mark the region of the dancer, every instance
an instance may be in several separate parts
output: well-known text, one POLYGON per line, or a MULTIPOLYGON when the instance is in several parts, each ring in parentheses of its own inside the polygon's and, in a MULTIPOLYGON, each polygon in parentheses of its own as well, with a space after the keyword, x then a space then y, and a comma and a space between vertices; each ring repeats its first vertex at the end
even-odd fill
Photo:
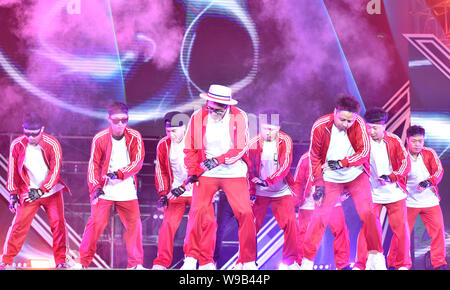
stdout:
POLYGON ((91 154, 88 167, 88 181, 91 205, 91 215, 88 219, 80 246, 80 265, 86 269, 90 264, 96 252, 96 244, 108 222, 111 207, 113 203, 126 230, 124 235, 128 257, 127 269, 143 269, 142 225, 137 194, 137 180, 136 175, 142 167, 145 153, 143 140, 139 132, 127 126, 128 120, 128 108, 126 104, 115 102, 108 107, 108 121, 110 126, 96 134, 92 141, 91 154))
MULTIPOLYGON (((407 149, 411 159, 411 169, 407 177, 407 184, 408 195, 406 201, 408 223, 410 233, 412 232, 417 217, 419 214, 431 240, 430 251, 431 259, 431 263, 436 270, 444 270, 448 269, 446 259, 445 236, 445 231, 442 211, 440 205, 440 197, 438 191, 438 185, 442 179, 444 171, 440 160, 435 151, 431 148, 424 146, 425 140, 425 128, 415 125, 407 129, 407 149)), ((396 261, 401 249, 399 239, 394 237, 391 244, 391 249, 388 257, 388 261, 396 261)))
POLYGON ((239 260, 243 262, 243 269, 257 269, 256 262, 256 235, 254 217, 251 207, 247 179, 246 148, 249 137, 247 116, 245 112, 234 106, 238 103, 232 97, 230 88, 219 85, 211 85, 207 94, 203 93, 199 96, 207 101, 206 105, 192 115, 186 136, 185 163, 188 170, 188 180, 198 180, 198 185, 194 183, 191 208, 189 214, 185 244, 185 258, 182 269, 196 269, 197 260, 201 269, 216 269, 213 258, 217 228, 212 201, 214 194, 220 189, 224 191, 230 205, 239 224, 239 260))
MULTIPOLYGON (((395 135, 386 131, 386 124, 388 117, 388 113, 379 108, 374 108, 366 112, 365 117, 368 133, 371 138, 370 169, 370 181, 372 189, 372 197, 375 212, 379 217, 383 205, 386 209, 389 223, 394 235, 398 240, 398 249, 395 261, 388 261, 388 267, 393 269, 406 270, 411 267, 410 246, 410 237, 407 220, 406 209, 406 198, 407 194, 406 185, 406 177, 410 170, 411 166, 411 162, 409 156, 400 139, 395 135)), ((365 269, 367 253, 367 246, 364 235, 363 229, 358 237, 357 250, 357 260, 353 269, 365 269)))
MULTIPOLYGON (((309 152, 305 152, 301 157, 298 163, 294 177, 295 185, 298 189, 299 195, 298 202, 299 206, 298 217, 298 232, 297 236, 298 254, 297 262, 301 264, 304 255, 303 250, 306 232, 315 208, 315 202, 313 198, 314 188, 311 177, 310 168, 309 152)), ((335 238, 333 244, 333 248, 336 268, 339 270, 350 270, 349 262, 350 256, 350 243, 349 232, 346 224, 344 212, 342 208, 341 201, 346 200, 347 194, 343 192, 339 201, 332 210, 331 215, 333 218, 330 219, 328 225, 335 238)))
POLYGON ((347 190, 352 198, 359 216, 363 223, 369 252, 368 257, 368 262, 374 269, 386 269, 381 240, 381 228, 378 216, 373 212, 369 178, 367 173, 370 169, 369 163, 370 143, 364 120, 358 115, 361 106, 352 96, 340 96, 336 103, 334 113, 326 115, 318 119, 314 124, 311 131, 310 157, 312 177, 315 188, 314 196, 320 206, 315 209, 305 237, 304 254, 301 265, 301 269, 312 269, 314 258, 320 246, 324 232, 329 222, 331 213, 342 192, 347 190))
POLYGON ((290 169, 292 161, 293 145, 290 136, 280 130, 280 119, 278 113, 268 112, 259 115, 261 132, 249 142, 249 152, 250 162, 249 175, 251 194, 256 194, 256 199, 253 206, 253 211, 256 223, 256 233, 260 229, 266 215, 268 205, 270 205, 273 214, 279 226, 284 232, 284 242, 282 254, 282 263, 287 266, 287 269, 299 269, 297 262, 297 226, 295 210, 293 200, 294 181, 290 169), (278 122, 269 121, 269 116, 272 120, 278 118, 278 122))
POLYGON ((178 116, 181 112, 168 112, 164 118, 166 136, 160 140, 157 146, 157 152, 155 174, 155 183, 160 197, 159 204, 163 206, 164 216, 162 224, 159 230, 158 243, 158 251, 157 256, 153 262, 153 270, 163 270, 168 268, 172 262, 173 254, 174 237, 179 226, 186 209, 190 206, 192 198, 192 184, 185 185, 184 182, 187 178, 187 170, 183 160, 185 156, 183 151, 185 147, 184 137, 186 129, 184 122, 179 120, 178 116))
POLYGON ((8 170, 8 175, 6 187, 10 194, 9 210, 16 215, 6 236, 0 269, 10 269, 14 258, 21 250, 35 215, 42 205, 48 217, 53 238, 53 252, 56 268, 67 268, 66 259, 66 225, 64 214, 63 190, 70 191, 60 178, 62 159, 62 152, 60 144, 56 138, 44 132, 45 128, 39 115, 33 112, 25 115, 22 123, 23 129, 23 134, 11 142, 8 170))

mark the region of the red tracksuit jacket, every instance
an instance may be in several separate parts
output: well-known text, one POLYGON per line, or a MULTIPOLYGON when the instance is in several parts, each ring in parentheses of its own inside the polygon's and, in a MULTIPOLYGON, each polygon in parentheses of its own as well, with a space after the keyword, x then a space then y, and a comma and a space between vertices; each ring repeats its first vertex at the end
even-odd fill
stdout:
MULTIPOLYGON (((192 114, 187 130, 185 141, 186 146, 184 150, 185 154, 185 164, 187 168, 188 176, 195 175, 199 176, 205 171, 200 168, 200 163, 206 159, 204 139, 206 131, 208 112, 205 106, 192 114)), ((231 114, 229 126, 231 139, 233 144, 232 148, 224 154, 216 158, 220 164, 232 165, 242 158, 248 165, 247 146, 249 139, 249 135, 247 114, 240 109, 231 105, 229 113, 231 114)))
MULTIPOLYGON (((317 186, 323 186, 322 168, 321 167, 325 162, 331 136, 331 132, 334 121, 334 114, 333 113, 320 117, 314 124, 311 131, 310 158, 313 182, 317 186)), ((350 142, 355 152, 352 156, 347 157, 341 160, 343 167, 347 167, 363 165, 366 171, 370 173, 370 166, 369 162, 370 154, 370 139, 363 118, 358 115, 355 121, 347 131, 350 142)))
MULTIPOLYGON (((27 145, 28 143, 26 136, 22 135, 15 139, 10 146, 10 150, 8 168, 7 189, 12 194, 19 194, 22 202, 25 195, 29 191, 30 179, 24 163, 27 145)), ((49 170, 48 175, 40 187, 43 192, 48 192, 56 185, 60 183, 64 186, 64 190, 70 192, 67 186, 63 182, 60 177, 60 173, 62 164, 62 150, 60 144, 56 138, 44 132, 38 145, 42 148, 42 153, 46 164, 49 170)))
POLYGON ((387 146, 388 157, 393 171, 389 176, 391 180, 395 182, 407 193, 406 184, 406 178, 411 168, 411 161, 409 155, 398 136, 392 133, 385 132, 383 139, 387 146))
POLYGON ((298 193, 298 205, 301 206, 305 202, 306 198, 310 195, 311 191, 312 183, 312 178, 310 168, 309 152, 305 152, 301 157, 297 165, 296 170, 294 176, 294 181, 295 187, 298 193))
POLYGON ((439 199, 440 199, 440 197, 438 191, 438 185, 442 179, 444 171, 440 159, 434 149, 428 147, 424 147, 422 151, 420 153, 422 156, 425 165, 430 175, 429 181, 431 182, 433 187, 433 191, 435 192, 439 199))
MULTIPOLYGON (((292 162, 293 150, 293 144, 291 138, 284 132, 280 131, 276 139, 277 144, 278 158, 280 166, 279 169, 266 179, 267 183, 270 185, 276 184, 284 179, 296 196, 297 193, 294 186, 294 180, 290 170, 292 162)), ((264 141, 262 135, 257 135, 250 140, 249 145, 249 180, 251 181, 254 177, 260 177, 260 164, 264 141)), ((255 192, 255 184, 250 182, 250 191, 253 195, 255 192)))
MULTIPOLYGON (((93 139, 91 149, 91 154, 88 167, 88 175, 87 177, 90 195, 92 195, 97 188, 103 188, 106 180, 104 177, 108 172, 109 164, 111 156, 112 146, 112 137, 111 128, 109 127, 97 133, 93 139)), ((141 135, 138 131, 128 127, 127 126, 124 132, 124 136, 130 159, 130 164, 122 168, 117 171, 120 179, 125 179, 133 175, 135 181, 135 185, 137 185, 136 175, 142 167, 145 155, 144 144, 141 135)))
POLYGON ((171 139, 166 136, 160 140, 157 146, 157 154, 155 172, 155 184, 159 195, 165 195, 169 193, 174 179, 169 157, 171 145, 171 139))

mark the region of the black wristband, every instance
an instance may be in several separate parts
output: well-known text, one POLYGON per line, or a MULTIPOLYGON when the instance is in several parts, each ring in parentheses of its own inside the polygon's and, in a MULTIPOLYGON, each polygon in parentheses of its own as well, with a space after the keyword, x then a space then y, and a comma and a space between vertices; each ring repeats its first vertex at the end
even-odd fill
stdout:
POLYGON ((432 186, 432 185, 431 181, 427 180, 425 180, 421 182, 420 181, 419 186, 423 188, 427 188, 431 186, 432 186))
POLYGON ((171 190, 171 194, 176 197, 178 197, 182 195, 186 190, 185 187, 181 186, 178 187, 171 190))
POLYGON ((329 160, 328 162, 328 166, 329 166, 331 170, 338 170, 343 168, 342 164, 340 160, 329 160))

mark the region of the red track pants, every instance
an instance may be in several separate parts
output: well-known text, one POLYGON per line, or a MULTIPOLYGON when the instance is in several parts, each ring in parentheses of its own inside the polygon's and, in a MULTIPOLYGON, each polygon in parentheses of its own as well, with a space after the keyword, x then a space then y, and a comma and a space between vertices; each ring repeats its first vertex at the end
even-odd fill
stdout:
POLYGON ((214 209, 212 201, 214 195, 220 188, 224 191, 235 216, 238 221, 239 227, 238 233, 239 237, 239 261, 246 262, 256 261, 256 234, 254 217, 251 206, 250 201, 248 185, 246 178, 227 178, 199 177, 199 181, 198 185, 194 185, 193 192, 192 202, 188 220, 184 249, 185 255, 197 259, 200 265, 204 265, 210 263, 214 263, 213 258, 215 246, 217 224, 215 218, 214 209))
MULTIPOLYGON (((431 237, 430 253, 431 257, 431 262, 434 268, 447 264, 446 259, 445 237, 445 233, 443 217, 441 207, 438 205, 433 207, 423 208, 417 208, 407 207, 407 214, 409 229, 409 233, 411 233, 414 227, 418 214, 420 216, 429 236, 431 237)), ((399 240, 394 236, 391 242, 390 250, 387 258, 388 264, 393 262, 398 258, 396 258, 400 251, 399 244, 399 240)))
POLYGON ((295 211, 292 196, 286 195, 287 196, 274 197, 257 196, 255 203, 253 206, 253 211, 256 221, 256 232, 258 232, 261 227, 266 215, 268 205, 270 205, 272 212, 279 226, 284 232, 284 243, 282 253, 282 259, 284 264, 289 265, 297 261, 298 254, 297 241, 297 224, 295 211))
POLYGON ((41 206, 44 208, 48 218, 53 238, 53 252, 56 265, 66 262, 66 227, 64 215, 64 205, 62 191, 57 192, 51 195, 51 196, 38 199, 33 202, 24 202, 18 206, 16 214, 8 231, 3 251, 2 262, 7 264, 11 264, 14 258, 19 252, 23 245, 35 215, 41 206))
POLYGON ((127 268, 133 267, 139 264, 143 264, 142 228, 138 199, 127 201, 112 201, 99 198, 97 204, 91 206, 91 215, 88 220, 80 246, 80 262, 83 266, 88 267, 95 255, 97 247, 97 242, 108 223, 111 206, 114 204, 121 220, 126 230, 124 236, 128 258, 127 268))
MULTIPOLYGON (((334 255, 336 267, 339 270, 349 265, 350 253, 350 243, 349 232, 346 224, 344 212, 341 205, 332 209, 331 218, 328 225, 335 238, 333 244, 334 255)), ((298 264, 301 265, 301 262, 304 255, 304 251, 303 249, 307 228, 311 220, 314 210, 304 210, 300 209, 298 215, 298 222, 299 228, 297 237, 298 253, 298 264)))
MULTIPOLYGON (((396 269, 403 267, 410 268, 412 264, 410 254, 410 236, 407 219, 406 206, 406 200, 404 199, 399 201, 387 204, 374 204, 374 209, 378 216, 379 216, 384 205, 386 207, 389 224, 393 232, 395 238, 399 241, 398 245, 398 249, 395 260, 388 260, 388 267, 395 267, 396 269)), ((357 256, 355 266, 356 267, 362 270, 364 269, 367 261, 367 244, 364 235, 364 229, 363 228, 358 236, 357 247, 357 256)))
POLYGON ((315 209, 305 237, 304 252, 304 257, 309 260, 314 261, 315 256, 321 244, 322 238, 330 219, 335 219, 332 215, 333 209, 339 199, 341 192, 348 191, 352 198, 359 216, 364 225, 368 251, 372 250, 383 251, 381 237, 382 233, 379 218, 375 213, 373 209, 371 190, 368 175, 363 173, 350 182, 344 183, 334 183, 325 181, 325 195, 322 201, 322 205, 315 209))
POLYGON ((178 228, 182 219, 187 206, 191 205, 192 197, 183 197, 181 196, 174 200, 170 200, 167 208, 165 209, 163 221, 159 230, 158 241, 158 251, 157 256, 153 262, 153 265, 159 265, 163 266, 167 268, 171 265, 173 257, 173 252, 174 238, 178 228))

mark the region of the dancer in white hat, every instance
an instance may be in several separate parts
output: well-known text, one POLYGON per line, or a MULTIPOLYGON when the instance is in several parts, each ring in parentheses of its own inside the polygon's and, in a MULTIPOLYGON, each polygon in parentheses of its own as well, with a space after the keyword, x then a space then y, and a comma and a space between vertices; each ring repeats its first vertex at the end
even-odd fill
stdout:
POLYGON ((254 217, 251 206, 247 178, 247 157, 246 148, 249 138, 247 113, 234 106, 238 103, 232 97, 230 88, 219 85, 211 85, 208 92, 199 95, 207 101, 206 105, 192 114, 185 139, 186 144, 185 151, 186 155, 185 162, 188 172, 188 180, 199 181, 194 184, 191 208, 189 214, 184 250, 186 257, 182 269, 196 269, 197 261, 200 269, 216 269, 213 258, 214 252, 217 226, 212 201, 214 194, 220 189, 225 192, 230 205, 239 223, 239 258, 243 263, 243 269, 257 269, 256 262, 256 235, 254 217))

